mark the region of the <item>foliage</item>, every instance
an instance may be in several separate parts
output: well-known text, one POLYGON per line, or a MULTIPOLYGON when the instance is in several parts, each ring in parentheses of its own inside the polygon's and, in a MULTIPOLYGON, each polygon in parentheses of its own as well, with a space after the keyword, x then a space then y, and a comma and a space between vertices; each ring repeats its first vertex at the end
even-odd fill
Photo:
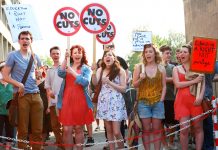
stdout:
POLYGON ((141 60, 141 52, 133 52, 128 56, 127 61, 128 65, 129 63, 129 69, 132 73, 133 72, 135 64, 139 63, 141 60))
POLYGON ((168 39, 164 37, 162 37, 158 35, 153 35, 152 38, 152 43, 158 48, 159 48, 163 45, 168 45, 168 39))
POLYGON ((40 59, 43 65, 48 65, 50 68, 53 64, 53 62, 51 58, 47 56, 40 56, 40 59))

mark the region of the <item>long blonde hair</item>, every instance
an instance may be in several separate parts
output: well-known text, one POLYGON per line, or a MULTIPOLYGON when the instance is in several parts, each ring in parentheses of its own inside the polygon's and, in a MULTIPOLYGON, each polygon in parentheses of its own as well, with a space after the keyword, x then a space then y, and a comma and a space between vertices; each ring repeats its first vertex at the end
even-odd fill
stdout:
POLYGON ((150 47, 154 50, 155 56, 155 63, 159 64, 161 61, 162 60, 159 53, 153 45, 154 44, 145 44, 144 47, 144 51, 143 49, 142 56, 143 60, 142 60, 144 65, 148 64, 147 63, 147 61, 145 57, 145 52, 146 48, 150 48, 150 47))

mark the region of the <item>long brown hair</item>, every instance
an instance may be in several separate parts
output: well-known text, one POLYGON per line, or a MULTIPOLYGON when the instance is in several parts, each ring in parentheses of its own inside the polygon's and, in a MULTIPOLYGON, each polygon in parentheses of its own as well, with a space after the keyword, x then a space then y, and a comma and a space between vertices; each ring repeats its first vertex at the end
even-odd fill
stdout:
POLYGON ((102 61, 101 66, 103 71, 106 67, 106 64, 104 62, 104 56, 109 52, 113 53, 112 54, 115 58, 114 62, 110 68, 110 71, 108 75, 106 76, 109 76, 109 80, 112 81, 114 78, 115 80, 115 77, 119 74, 120 70, 120 65, 119 61, 118 61, 116 56, 115 55, 112 51, 104 51, 102 59, 102 61))
MULTIPOLYGON (((78 67, 77 69, 81 68, 83 64, 89 65, 88 64, 88 63, 85 50, 82 46, 78 45, 73 45, 70 50, 70 56, 72 56, 72 54, 74 49, 77 48, 79 52, 82 52, 82 56, 81 63, 78 67)), ((70 63, 72 63, 73 65, 74 62, 72 58, 70 57, 70 63)))
POLYGON ((146 48, 150 48, 150 47, 154 50, 155 58, 155 63, 159 64, 161 62, 161 58, 159 53, 153 45, 154 44, 145 44, 144 47, 143 53, 142 54, 143 62, 146 66, 147 62, 147 61, 145 57, 145 52, 146 48))

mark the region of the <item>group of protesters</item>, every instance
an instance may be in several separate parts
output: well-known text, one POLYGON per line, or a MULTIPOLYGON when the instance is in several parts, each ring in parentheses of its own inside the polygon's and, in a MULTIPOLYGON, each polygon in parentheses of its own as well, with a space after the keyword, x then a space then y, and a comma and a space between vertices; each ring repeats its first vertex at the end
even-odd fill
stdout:
MULTIPOLYGON (((43 134, 47 124, 45 121, 45 115, 50 113, 51 127, 56 139, 55 143, 60 149, 71 150, 72 148, 83 149, 85 137, 84 136, 84 125, 88 130, 87 146, 94 146, 94 140, 92 134, 92 124, 94 119, 103 120, 106 131, 106 137, 108 144, 104 149, 114 150, 117 142, 118 149, 124 148, 124 142, 128 140, 125 136, 125 120, 128 120, 127 111, 123 94, 126 90, 130 80, 128 66, 125 60, 121 57, 115 55, 115 47, 114 43, 103 45, 104 52, 102 57, 98 62, 89 66, 85 49, 80 45, 74 45, 66 53, 62 64, 60 61, 61 51, 59 47, 55 46, 50 49, 50 56, 53 61, 53 65, 49 68, 43 68, 39 57, 31 51, 32 35, 29 31, 22 31, 17 38, 21 49, 9 53, 5 62, 1 62, 0 67, 1 74, 0 83, 0 136, 5 128, 6 137, 15 138, 14 127, 10 125, 6 108, 7 102, 17 93, 19 94, 18 101, 18 121, 17 130, 18 148, 26 150, 29 145, 34 150, 39 150, 43 149, 43 142, 46 138, 43 134), (33 61, 25 85, 21 82, 23 78, 32 57, 33 61), (94 106, 91 98, 92 92, 98 92, 97 102, 94 106), (45 91, 43 93, 39 85, 43 82, 42 87, 45 91), (47 100, 47 106, 45 106, 43 99, 47 100), (26 143, 21 140, 28 140, 32 142, 26 143), (91 92, 91 85, 93 86, 93 91, 91 92), (68 58, 70 62, 68 65, 68 58)), ((216 63, 214 74, 199 74, 192 78, 187 78, 186 75, 189 71, 191 54, 192 49, 191 44, 186 44, 177 50, 177 63, 171 62, 172 49, 166 45, 161 46, 158 51, 156 47, 152 44, 145 44, 142 53, 142 63, 135 65, 131 84, 137 91, 137 97, 135 101, 135 106, 142 124, 142 138, 144 149, 149 150, 150 146, 151 136, 155 139, 154 146, 154 150, 167 149, 178 149, 174 142, 174 136, 170 136, 169 140, 166 141, 165 137, 164 126, 167 127, 190 120, 190 119, 203 113, 201 105, 203 99, 211 99, 212 95, 212 83, 214 75, 218 70, 218 63, 216 63), (199 96, 191 92, 190 87, 198 83, 202 84, 199 96)), ((193 121, 193 133, 196 145, 196 150, 211 150, 214 148, 212 119, 210 115, 205 119, 198 119, 193 121)), ((180 131, 180 143, 183 150, 188 150, 189 128, 180 131)), ((6 139, 7 143, 6 148, 10 149, 11 140, 6 139)), ((186 127, 190 123, 180 124, 180 128, 186 127)), ((170 129, 168 133, 173 133, 176 129, 170 129)))

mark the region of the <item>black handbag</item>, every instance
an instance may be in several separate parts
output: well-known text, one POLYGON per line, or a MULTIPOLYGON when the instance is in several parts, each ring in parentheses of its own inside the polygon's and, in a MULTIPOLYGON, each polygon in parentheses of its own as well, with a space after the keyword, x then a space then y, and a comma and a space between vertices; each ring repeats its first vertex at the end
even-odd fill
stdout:
MULTIPOLYGON (((9 119, 9 123, 13 126, 17 126, 18 124, 18 100, 19 94, 18 92, 13 95, 13 99, 9 101, 8 102, 6 107, 8 110, 9 119)), ((34 60, 32 55, 31 55, 28 65, 27 69, 26 70, 23 78, 21 82, 21 84, 22 82, 24 86, 26 81, 32 66, 33 62, 33 60, 34 60)))

